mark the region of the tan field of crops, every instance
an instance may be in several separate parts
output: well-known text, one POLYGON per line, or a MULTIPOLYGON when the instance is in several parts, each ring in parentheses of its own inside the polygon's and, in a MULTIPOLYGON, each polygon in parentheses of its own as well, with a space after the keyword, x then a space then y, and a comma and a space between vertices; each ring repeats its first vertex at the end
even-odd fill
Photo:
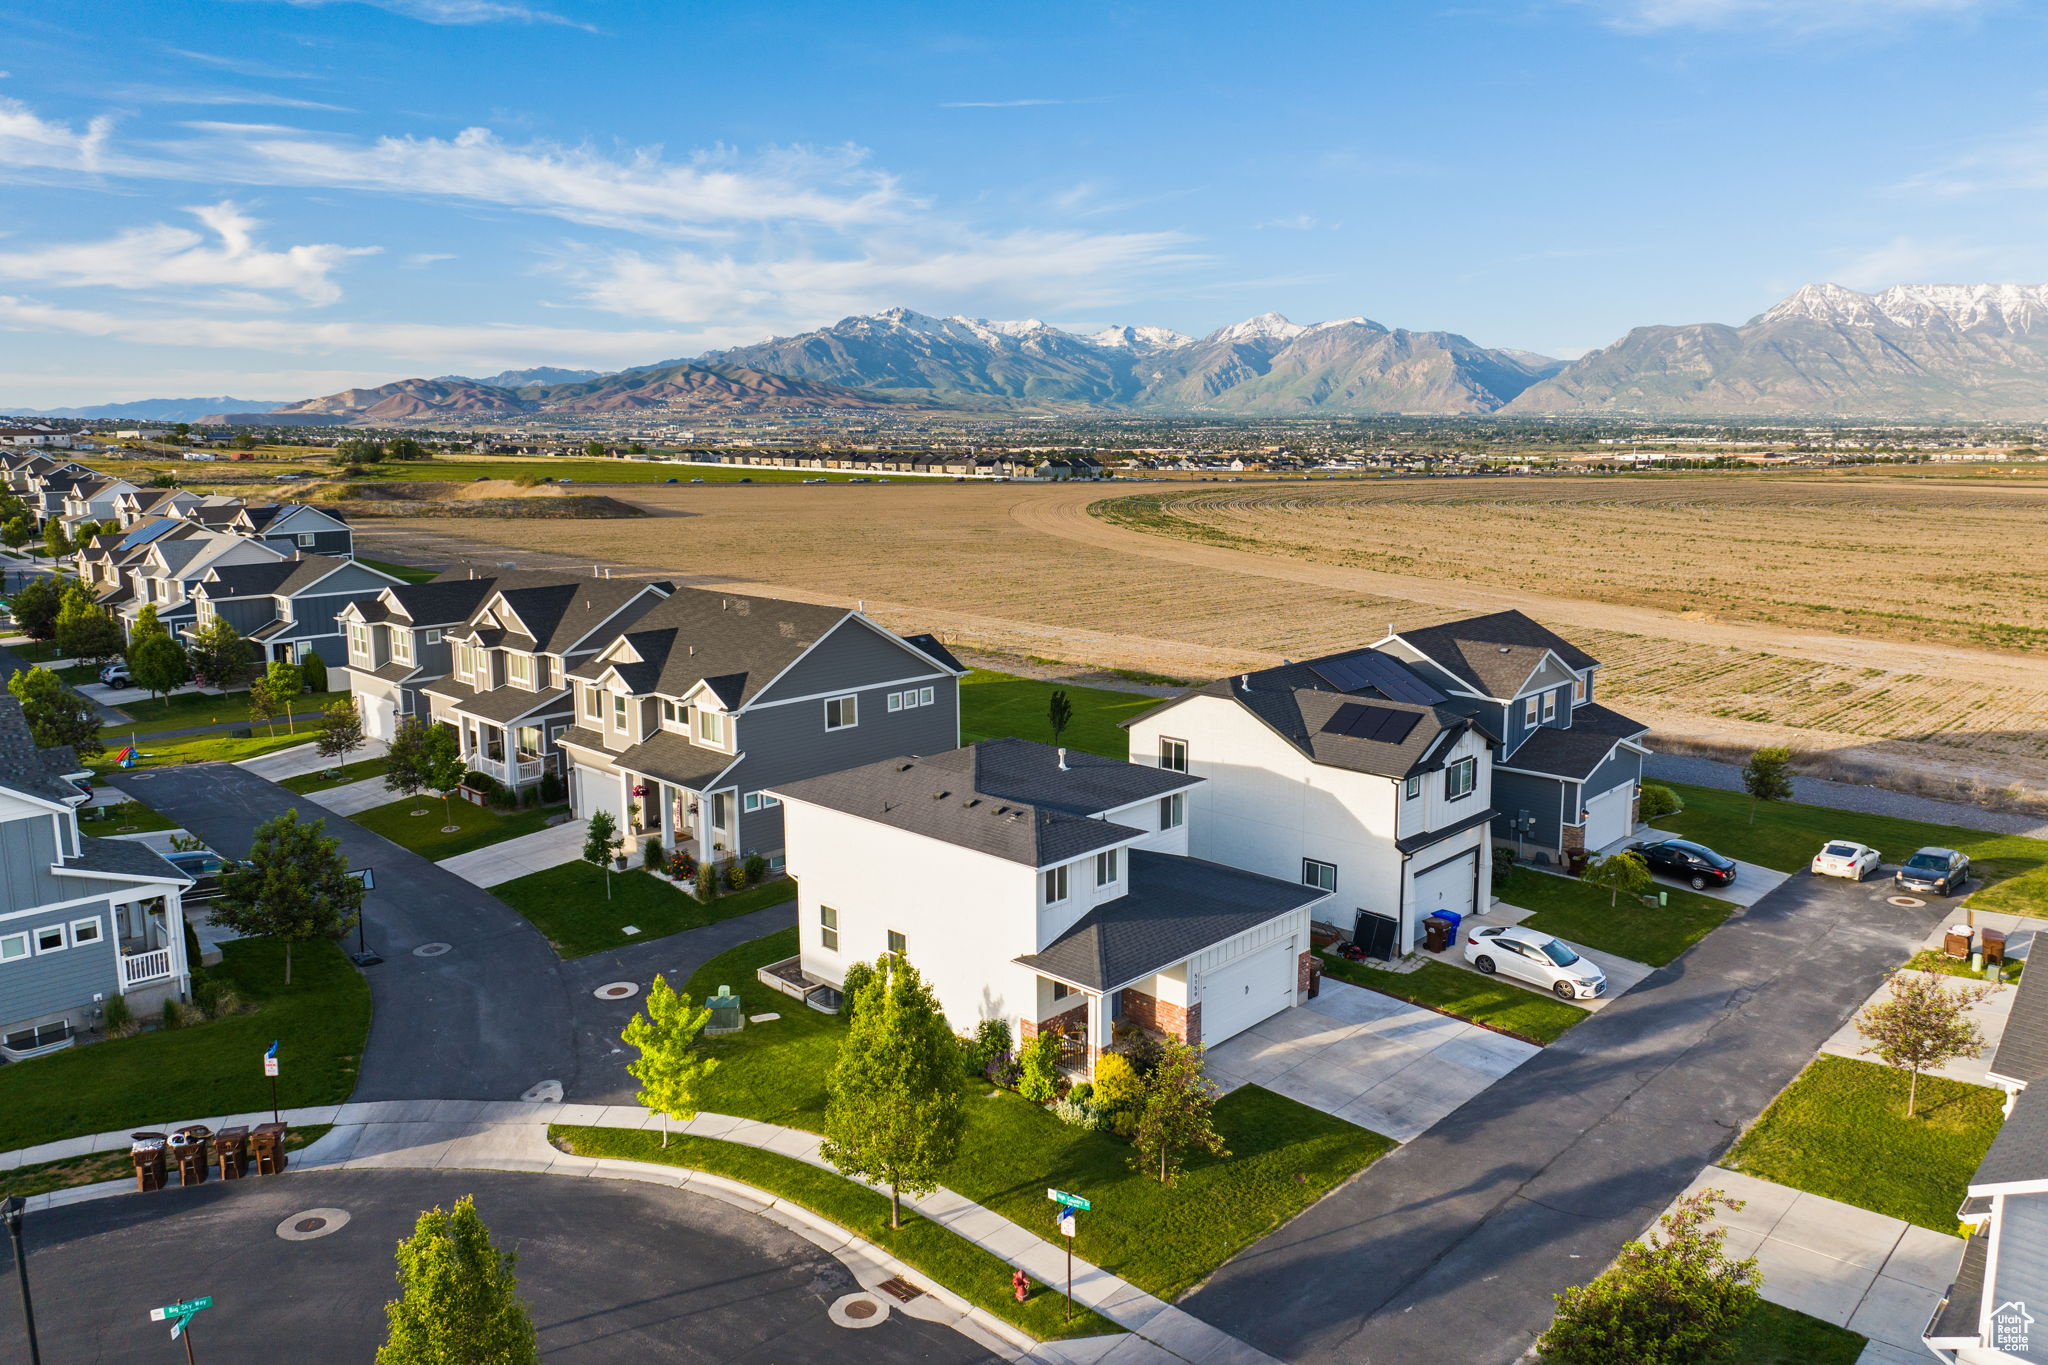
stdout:
POLYGON ((1916 777, 1914 785, 1962 791, 2020 783, 2048 790, 2048 605, 2039 589, 2048 487, 1982 480, 1722 476, 1385 482, 1328 486, 1250 483, 1160 494, 1123 489, 1010 485, 713 485, 602 490, 655 513, 636 521, 363 522, 367 552, 431 563, 464 557, 526 565, 609 566, 742 590, 854 603, 894 626, 936 630, 957 645, 1195 678, 1372 641, 1386 630, 1518 605, 1604 659, 1605 697, 1675 741, 1743 746, 1775 741, 1916 777))

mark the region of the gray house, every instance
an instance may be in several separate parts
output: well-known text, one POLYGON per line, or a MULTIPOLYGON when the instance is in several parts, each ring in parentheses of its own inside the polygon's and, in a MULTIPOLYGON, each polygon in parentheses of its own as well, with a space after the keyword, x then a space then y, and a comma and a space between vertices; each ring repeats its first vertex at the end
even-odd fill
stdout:
POLYGON ((372 598, 347 604, 337 614, 337 623, 345 633, 348 687, 355 696, 367 738, 389 741, 401 717, 428 714, 419 689, 448 675, 452 653, 446 633, 463 625, 496 585, 496 575, 458 567, 427 583, 392 585, 372 598))
POLYGON ((354 557, 353 532, 339 511, 298 503, 243 505, 227 525, 229 532, 257 540, 285 554, 315 554, 346 559, 354 557))
POLYGON ((1503 842, 1518 841, 1525 853, 1562 857, 1579 850, 1595 851, 1628 836, 1637 826, 1645 726, 1595 701, 1597 660, 1520 612, 1512 610, 1389 635, 1373 647, 1400 660, 1471 713, 1498 741, 1493 766, 1494 835, 1503 842))
POLYGON ((656 604, 567 674, 575 720, 555 741, 571 760, 569 796, 577 816, 607 809, 630 839, 658 834, 668 849, 682 849, 703 862, 757 851, 779 865, 783 847, 782 812, 770 788, 906 754, 936 754, 959 746, 958 663, 931 635, 897 636, 855 610, 684 588, 656 604))
POLYGON ((322 555, 304 555, 299 558, 213 568, 192 589, 196 616, 188 630, 195 633, 223 619, 260 650, 259 662, 300 662, 315 654, 331 665, 345 663, 348 654, 338 613, 350 604, 368 601, 401 580, 355 561, 322 555))
POLYGON ((143 1016, 189 990, 181 893, 190 881, 144 843, 80 836, 75 809, 87 799, 74 781, 87 775, 69 748, 37 749, 17 700, 0 693, 0 1056, 12 1062, 69 1046, 76 1032, 95 1026, 113 996, 126 995, 133 1015, 143 1016))

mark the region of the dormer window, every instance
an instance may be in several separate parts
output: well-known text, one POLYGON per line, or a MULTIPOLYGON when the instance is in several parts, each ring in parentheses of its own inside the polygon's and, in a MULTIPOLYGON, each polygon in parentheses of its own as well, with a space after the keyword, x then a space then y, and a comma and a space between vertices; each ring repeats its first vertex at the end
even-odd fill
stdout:
POLYGON ((1067 866, 1059 866, 1045 870, 1044 876, 1044 897, 1047 904, 1056 904, 1067 899, 1069 891, 1067 866))
POLYGON ((627 729, 627 696, 622 693, 612 693, 612 712, 611 721, 613 729, 623 732, 627 729))
POLYGON ((1097 853, 1095 879, 1098 888, 1114 884, 1119 878, 1119 860, 1120 850, 1113 848, 1097 853))
POLYGON ((1557 709, 1557 695, 1555 691, 1543 693, 1542 702, 1542 721, 1547 724, 1555 720, 1557 709))
POLYGON ((531 656, 510 651, 507 655, 507 673, 509 681, 518 686, 529 689, 534 686, 534 675, 533 660, 531 656))
POLYGON ((1445 794, 1447 800, 1456 800, 1470 794, 1476 787, 1476 758, 1466 756, 1449 765, 1445 771, 1445 794))
POLYGON ((1574 679, 1573 688, 1573 699, 1575 704, 1585 703, 1588 696, 1588 679, 1583 676, 1579 676, 1574 679))
POLYGON ((582 689, 583 701, 583 714, 586 719, 596 722, 602 721, 602 693, 597 687, 586 687, 582 689))
POLYGON ((687 734, 689 730, 689 709, 686 703, 663 698, 660 704, 661 725, 665 730, 687 734))
POLYGON ((395 627, 390 634, 391 655, 395 661, 410 664, 413 660, 410 630, 395 627))
POLYGON ((367 628, 361 622, 351 622, 348 628, 350 651, 352 656, 368 660, 371 654, 367 628))
POLYGON ((701 708, 696 711, 696 738, 703 745, 716 748, 723 747, 725 740, 724 716, 720 713, 701 708))
POLYGON ((1538 725, 1541 712, 1541 702, 1539 698, 1531 696, 1525 700, 1524 709, 1524 720, 1526 725, 1533 726, 1538 725))

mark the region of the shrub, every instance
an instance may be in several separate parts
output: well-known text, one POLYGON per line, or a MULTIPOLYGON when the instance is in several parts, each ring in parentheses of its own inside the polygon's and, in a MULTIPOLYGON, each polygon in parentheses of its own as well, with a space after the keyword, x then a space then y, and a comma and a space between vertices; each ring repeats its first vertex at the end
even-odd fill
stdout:
POLYGON ((661 838, 657 835, 649 835, 643 843, 643 864, 646 870, 652 873, 661 873, 667 869, 667 861, 661 838))
POLYGON ((841 1016, 850 1023, 855 1013, 857 996, 873 979, 874 967, 865 961, 856 961, 848 966, 844 973, 842 987, 842 1003, 840 1009, 841 1016))
POLYGON ((186 1022, 186 1011, 177 999, 166 999, 163 1005, 161 1017, 161 1028, 167 1031, 178 1029, 186 1022))
POLYGON ((1021 1071, 1016 1054, 1006 1048, 997 1054, 990 1062, 984 1074, 991 1083, 1004 1088, 1015 1089, 1019 1082, 1021 1071))
POLYGON ((538 475, 530 472, 522 472, 514 478, 515 487, 526 489, 538 486, 540 481, 538 475))
POLYGON ((106 1000, 103 1010, 103 1029, 108 1036, 126 1036, 134 1031, 134 1022, 131 1009, 124 995, 114 994, 106 1000))
POLYGON ((551 770, 543 773, 539 786, 540 799, 545 803, 554 804, 564 799, 565 793, 563 779, 551 770))
POLYGON ((1683 809, 1683 801, 1671 787, 1657 784, 1646 784, 1641 788, 1639 804, 1639 818, 1646 823, 1677 813, 1683 809))
POLYGON ((1094 1085, 1086 1080, 1074 1084, 1069 1090, 1065 1098, 1078 1102, 1092 1100, 1094 1092, 1094 1085))
POLYGON ((748 867, 744 862, 735 861, 728 866, 725 873, 725 879, 732 890, 737 891, 744 889, 748 884, 749 880, 748 867))
POLYGON ((1143 1083, 1136 1069, 1124 1054, 1117 1052, 1106 1052, 1097 1059, 1092 1096, 1098 1105, 1110 1111, 1122 1111, 1136 1105, 1143 1096, 1143 1083))
POLYGON ((1516 859, 1512 848, 1498 846, 1494 849, 1491 867, 1491 888, 1497 897, 1505 891, 1514 871, 1516 859))
POLYGON ((699 866, 695 856, 686 851, 678 851, 670 862, 674 875, 685 880, 695 879, 698 874, 699 866))
POLYGON ((749 853, 743 861, 747 880, 751 884, 756 884, 766 879, 769 872, 769 864, 767 859, 758 853, 749 853))
POLYGON ((1105 1126, 1107 1117, 1097 1106, 1085 1099, 1076 1100, 1072 1094, 1050 1105, 1050 1112, 1062 1122, 1089 1131, 1096 1131, 1105 1126))
POLYGON ((329 683, 326 661, 316 653, 310 652, 300 663, 303 685, 308 693, 329 691, 329 683))
POLYGON ((984 1019, 977 1025, 974 1035, 969 1039, 962 1040, 963 1065, 967 1075, 971 1077, 985 1076, 990 1065, 998 1055, 1007 1054, 1012 1046, 1011 1032, 1006 1019, 984 1019))
POLYGON ((494 778, 481 772, 470 770, 463 774, 462 784, 474 791, 489 795, 497 790, 499 785, 494 778))
POLYGON ((1019 1080, 1016 1089, 1022 1097, 1034 1103, 1043 1103, 1055 1097, 1058 1081, 1058 1062, 1063 1046, 1063 1035, 1055 1029, 1043 1029, 1026 1044, 1021 1051, 1019 1080))
POLYGON ((695 876, 695 887, 698 900, 708 903, 718 895, 718 880, 715 868, 707 862, 697 868, 695 876))

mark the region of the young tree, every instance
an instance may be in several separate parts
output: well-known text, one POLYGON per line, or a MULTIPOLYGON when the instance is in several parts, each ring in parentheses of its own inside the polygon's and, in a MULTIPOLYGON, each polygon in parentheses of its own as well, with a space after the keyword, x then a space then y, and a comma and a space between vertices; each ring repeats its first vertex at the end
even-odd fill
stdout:
POLYGON ((62 655, 95 664, 120 656, 123 648, 121 630, 110 614, 95 602, 91 593, 80 584, 73 583, 64 595, 64 601, 56 622, 56 644, 62 655))
POLYGON ((395 461, 419 461, 431 458, 428 448, 414 438, 406 436, 399 436, 386 443, 385 449, 386 457, 395 461))
POLYGON ((16 592, 10 601, 10 608, 18 628, 34 640, 47 641, 54 637, 57 618, 64 605, 64 593, 58 580, 47 577, 37 577, 16 592))
POLYGON ((44 528, 43 542, 45 555, 53 559, 60 558, 71 553, 74 548, 61 523, 56 517, 52 516, 47 521, 44 528))
POLYGON ((156 631, 139 639, 129 650, 129 669, 134 683, 149 690, 153 696, 162 697, 188 681, 191 675, 190 663, 185 650, 161 626, 156 631))
POLYGON ((1949 1061, 1975 1055, 1984 1047, 1984 1036, 1968 1009, 1991 992, 1988 985, 1948 988, 1937 975, 1896 970, 1889 975, 1890 997, 1867 1005, 1856 1018, 1857 1030, 1868 1043, 1861 1051, 1909 1074, 1907 1118, 1914 1117, 1918 1076, 1949 1061))
POLYGON ((1073 715, 1073 707, 1065 689, 1055 689, 1050 696, 1048 706, 1048 718, 1054 743, 1057 744, 1063 732, 1071 722, 1073 715))
POLYGON ((232 445, 237 450, 246 452, 255 450, 259 443, 253 433, 242 432, 233 437, 232 445))
POLYGON ((330 690, 327 662, 319 653, 310 651, 298 663, 303 689, 306 694, 320 694, 330 690))
POLYGON ((964 1128, 959 1075, 959 1047, 936 1000, 913 966, 900 955, 886 954, 876 962, 874 976, 864 987, 829 1079, 823 1157, 842 1173, 889 1184, 892 1228, 901 1227, 901 1194, 908 1189, 914 1196, 930 1192, 958 1152, 964 1128))
POLYGON ((593 440, 586 443, 584 453, 591 458, 603 458, 607 451, 601 442, 593 440))
POLYGON ((1147 1077, 1133 1140, 1137 1153, 1132 1166, 1149 1172, 1155 1168, 1162 1184, 1171 1184, 1182 1166, 1182 1152, 1197 1147, 1219 1156, 1228 1155, 1223 1138, 1213 1128, 1212 1113, 1217 1093, 1204 1074, 1201 1050, 1172 1037, 1163 1044, 1152 1073, 1147 1077))
POLYGON ((628 1063, 628 1072, 641 1083, 638 1102, 663 1117, 663 1147, 667 1147, 670 1118, 686 1122, 696 1116, 701 1085, 719 1063, 699 1052, 699 1038, 710 1017, 709 1007, 693 1008, 689 994, 675 992, 658 973, 648 993, 645 1010, 629 1021, 621 1040, 640 1051, 639 1059, 628 1063))
POLYGON ((304 693, 303 673, 298 665, 276 659, 268 664, 265 677, 272 700, 288 717, 288 734, 295 734, 295 716, 292 711, 292 703, 304 693))
POLYGON ((332 761, 337 768, 345 764, 348 754, 361 747, 364 741, 361 717, 353 696, 345 696, 325 709, 319 724, 317 747, 322 756, 332 761))
POLYGON ((454 731, 446 725, 432 724, 429 729, 420 751, 419 770, 426 786, 443 796, 444 804, 444 833, 456 832, 450 802, 455 791, 461 787, 467 770, 454 731))
POLYGON ((336 938, 355 923, 365 891, 363 883, 348 874, 348 864, 338 839, 326 835, 324 818, 302 824, 295 807, 257 827, 248 859, 221 875, 222 894, 212 910, 215 920, 244 935, 280 938, 285 944, 285 985, 291 984, 292 944, 321 937, 336 938))
POLYGON ((1628 850, 1621 850, 1609 856, 1597 859, 1586 867, 1581 879, 1587 884, 1610 890, 1610 907, 1618 905, 1619 894, 1627 893, 1633 898, 1646 894, 1655 884, 1647 863, 1641 854, 1628 850))
MULTIPOLYGON (((424 753, 432 727, 417 716, 403 716, 398 721, 387 749, 385 783, 387 790, 411 798, 417 798, 428 786, 424 763, 424 753)), ((425 814, 424 808, 409 812, 415 816, 425 814)))
POLYGON ((1737 1331, 1755 1306, 1762 1278, 1754 1258, 1732 1262, 1721 1248, 1727 1232, 1713 1224, 1717 1208, 1740 1209, 1742 1204, 1711 1188, 1685 1197, 1674 1211, 1660 1218, 1656 1241, 1630 1240, 1613 1266, 1587 1285, 1570 1287, 1555 1296, 1559 1312, 1537 1345, 1543 1365, 1702 1365, 1727 1360, 1735 1353, 1737 1331))
POLYGON ((41 666, 13 673, 7 688, 20 702, 38 748, 71 746, 81 759, 91 760, 104 752, 105 746, 99 737, 101 722, 93 705, 66 687, 55 673, 41 666))
POLYGON ((540 1365, 535 1330, 518 1293, 514 1271, 518 1254, 497 1250, 470 1194, 458 1201, 451 1213, 437 1207, 419 1215, 413 1235, 398 1245, 396 1255, 401 1296, 386 1306, 390 1334, 375 1356, 376 1365, 540 1365))
POLYGON ((216 618, 214 622, 195 633, 189 652, 195 680, 202 684, 230 691, 246 677, 254 658, 254 648, 227 620, 216 618))
POLYGON ((1741 771, 1744 788, 1752 798, 1749 809, 1749 822, 1753 824, 1758 803, 1789 799, 1793 793, 1790 766, 1791 754, 1788 746, 1761 747, 1753 753, 1741 771))
POLYGON ((11 549, 20 550, 34 539, 34 527, 30 518, 24 512, 5 519, 4 525, 0 525, 0 539, 11 549))
POLYGON ((274 720, 280 709, 267 677, 260 677, 253 680, 248 690, 247 708, 252 724, 265 723, 269 725, 270 733, 274 736, 274 720))
POLYGON ((592 814, 588 822, 587 835, 581 851, 581 859, 604 869, 607 899, 611 900, 611 883, 610 870, 624 842, 617 832, 615 819, 608 810, 599 809, 592 814))
POLYGON ((129 631, 129 657, 132 665, 134 652, 141 642, 153 635, 169 635, 168 629, 161 623, 155 603, 144 603, 129 631))

